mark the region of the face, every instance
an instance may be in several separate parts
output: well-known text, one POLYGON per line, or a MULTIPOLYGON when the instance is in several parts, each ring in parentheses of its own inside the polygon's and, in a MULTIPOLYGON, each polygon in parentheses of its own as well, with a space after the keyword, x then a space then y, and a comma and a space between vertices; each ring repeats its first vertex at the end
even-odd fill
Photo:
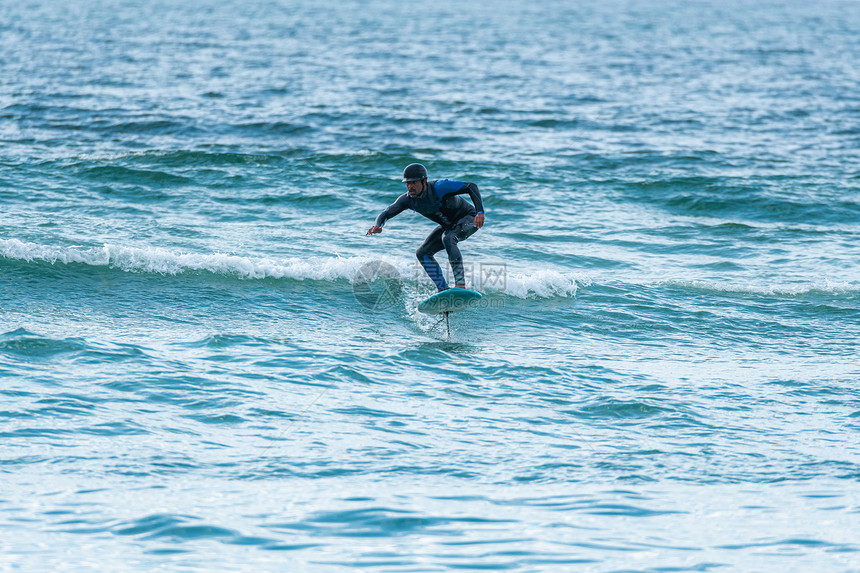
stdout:
POLYGON ((406 182, 407 191, 410 197, 419 197, 423 193, 426 188, 426 179, 417 181, 406 182))

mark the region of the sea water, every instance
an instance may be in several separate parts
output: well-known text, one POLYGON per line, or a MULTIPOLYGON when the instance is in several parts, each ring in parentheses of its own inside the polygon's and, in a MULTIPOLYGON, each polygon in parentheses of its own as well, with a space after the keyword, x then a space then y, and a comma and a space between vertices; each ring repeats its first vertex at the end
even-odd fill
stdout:
POLYGON ((0 565, 3 571, 855 571, 860 570, 860 88, 860 5, 856 2, 677 0, 402 2, 27 0, 0 3, 0 565), (405 191, 399 173, 417 160, 436 177, 477 183, 483 195, 487 225, 461 245, 470 286, 485 294, 481 304, 450 316, 450 326, 415 309, 434 290, 413 255, 434 224, 409 211, 388 222, 382 235, 364 236, 377 214, 405 191))

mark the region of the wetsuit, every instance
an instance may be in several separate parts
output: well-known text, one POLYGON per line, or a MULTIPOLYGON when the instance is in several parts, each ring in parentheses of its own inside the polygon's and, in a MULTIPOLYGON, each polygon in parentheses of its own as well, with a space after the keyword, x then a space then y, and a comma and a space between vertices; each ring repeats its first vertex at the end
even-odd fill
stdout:
POLYGON ((448 288, 441 269, 433 255, 445 248, 454 274, 455 284, 460 285, 465 284, 464 270, 460 251, 457 244, 478 231, 473 222, 476 214, 484 212, 480 194, 476 184, 445 180, 429 181, 427 188, 421 196, 412 198, 406 192, 376 218, 375 226, 382 227, 386 221, 407 209, 417 212, 440 225, 431 232, 416 252, 416 256, 431 279, 440 291, 448 288), (468 194, 474 206, 458 195, 468 194))

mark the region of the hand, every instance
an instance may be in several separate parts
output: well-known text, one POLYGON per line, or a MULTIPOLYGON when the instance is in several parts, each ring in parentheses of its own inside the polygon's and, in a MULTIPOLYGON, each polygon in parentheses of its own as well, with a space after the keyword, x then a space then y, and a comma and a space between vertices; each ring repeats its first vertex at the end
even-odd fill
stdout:
POLYGON ((475 216, 474 220, 474 224, 477 229, 481 229, 484 224, 485 217, 483 213, 480 213, 475 216))
POLYGON ((378 226, 373 226, 367 231, 366 236, 369 235, 377 234, 382 232, 382 227, 378 226))

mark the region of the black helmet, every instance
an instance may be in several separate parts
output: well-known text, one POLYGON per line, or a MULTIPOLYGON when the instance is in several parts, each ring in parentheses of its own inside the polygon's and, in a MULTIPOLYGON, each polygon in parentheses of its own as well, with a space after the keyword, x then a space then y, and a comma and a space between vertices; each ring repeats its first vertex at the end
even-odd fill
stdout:
POLYGON ((406 167, 403 172, 403 182, 408 182, 419 181, 427 178, 427 170, 422 164, 414 163, 406 167))

